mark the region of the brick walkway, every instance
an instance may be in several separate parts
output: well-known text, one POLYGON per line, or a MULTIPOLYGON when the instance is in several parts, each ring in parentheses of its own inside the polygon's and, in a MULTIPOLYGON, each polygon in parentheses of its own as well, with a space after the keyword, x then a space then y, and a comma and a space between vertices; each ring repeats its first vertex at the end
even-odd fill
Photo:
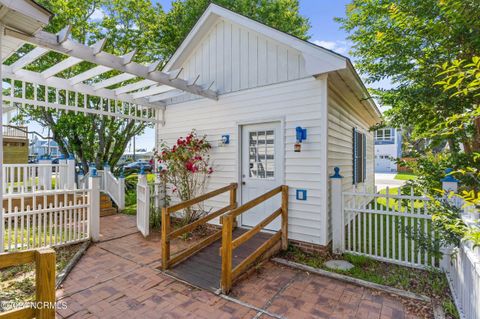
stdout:
MULTIPOLYGON (((102 237, 101 242, 91 246, 67 278, 62 288, 57 291, 57 298, 68 303, 67 309, 58 311, 57 318, 253 318, 382 318, 418 318, 408 314, 403 304, 394 298, 381 295, 373 291, 342 282, 296 270, 270 262, 237 284, 230 296, 239 302, 231 301, 209 292, 195 288, 171 278, 156 269, 160 264, 161 249, 158 239, 145 240, 135 229, 135 217, 122 215, 102 217, 101 223, 102 237), (264 309, 260 313, 257 308, 264 309)), ((179 241, 177 248, 186 245, 179 241)))

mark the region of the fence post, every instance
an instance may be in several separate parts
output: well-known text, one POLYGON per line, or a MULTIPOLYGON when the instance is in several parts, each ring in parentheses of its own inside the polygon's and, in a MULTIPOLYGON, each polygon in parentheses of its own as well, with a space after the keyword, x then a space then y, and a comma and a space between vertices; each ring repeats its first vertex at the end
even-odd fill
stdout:
POLYGON ((72 153, 68 156, 67 163, 67 188, 70 189, 74 189, 75 187, 75 159, 72 153))
MULTIPOLYGON (((48 167, 40 167, 39 170, 39 186, 46 190, 50 190, 52 185, 51 186, 52 174, 52 168, 47 166, 48 167)), ((50 165, 52 164, 51 158, 47 155, 45 155, 39 160, 39 164, 50 165)))
MULTIPOLYGON (((459 198, 455 196, 450 196, 451 193, 457 194, 459 181, 453 177, 452 173, 454 169, 448 168, 445 171, 445 178, 441 179, 442 185, 442 189, 445 193, 444 196, 447 201, 452 205, 459 207, 462 205, 459 198)), ((440 262, 440 268, 445 271, 447 271, 450 269, 451 259, 451 255, 453 247, 441 247, 442 256, 440 262)))
POLYGON ((56 189, 66 189, 67 187, 67 181, 68 177, 67 174, 68 174, 67 161, 66 157, 62 154, 60 155, 59 164, 59 169, 56 178, 58 178, 59 179, 55 181, 56 183, 56 189))
POLYGON ((108 191, 108 179, 107 175, 109 171, 110 173, 110 167, 108 163, 106 161, 103 166, 103 177, 102 175, 103 181, 103 191, 106 192, 108 191))
POLYGON ((167 207, 162 207, 161 214, 162 221, 161 222, 162 231, 161 232, 162 254, 162 268, 163 270, 167 270, 169 265, 170 253, 170 240, 169 236, 170 232, 170 214, 167 207))
POLYGON ((281 221, 282 229, 282 250, 287 250, 288 248, 288 195, 289 189, 287 185, 282 185, 282 205, 281 203, 282 211, 282 223, 281 221))
POLYGON ((119 210, 121 210, 125 209, 125 178, 123 168, 121 171, 118 179, 119 183, 119 190, 118 188, 119 193, 118 195, 119 201, 118 206, 119 210))
POLYGON ((55 273, 56 269, 55 262, 55 251, 51 249, 42 249, 35 251, 36 277, 36 302, 42 305, 36 309, 36 318, 43 319, 48 319, 55 318, 55 273))
POLYGON ((100 178, 97 174, 96 168, 90 170, 91 173, 89 178, 90 198, 90 213, 89 220, 90 236, 93 241, 98 241, 100 234, 100 178))
POLYGON ((345 247, 345 224, 343 208, 342 187, 343 176, 340 175, 340 171, 339 167, 334 167, 334 174, 330 176, 331 185, 330 190, 331 211, 332 229, 332 249, 333 253, 340 254, 344 253, 345 247))
POLYGON ((232 240, 233 224, 234 218, 232 215, 226 214, 221 217, 222 229, 222 237, 221 256, 222 260, 221 273, 221 289, 224 294, 227 294, 230 290, 232 286, 232 240))

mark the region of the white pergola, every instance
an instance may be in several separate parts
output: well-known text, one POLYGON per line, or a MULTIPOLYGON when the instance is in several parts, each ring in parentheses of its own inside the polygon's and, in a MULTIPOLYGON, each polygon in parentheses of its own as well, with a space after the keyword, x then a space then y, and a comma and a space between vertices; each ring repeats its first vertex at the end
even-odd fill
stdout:
POLYGON ((146 66, 133 61, 136 50, 122 56, 118 56, 102 51, 107 39, 103 39, 90 46, 85 45, 69 38, 70 25, 56 34, 40 31, 28 35, 5 25, 3 34, 5 40, 12 39, 21 43, 29 43, 36 46, 11 65, 2 65, 3 82, 9 82, 10 93, 5 95, 5 84, 3 98, 4 106, 23 105, 74 112, 90 113, 156 123, 164 123, 163 114, 160 118, 157 113, 164 110, 167 102, 173 98, 186 94, 191 94, 217 100, 217 93, 211 89, 213 83, 207 86, 196 85, 199 75, 192 79, 182 79, 182 69, 167 72, 158 71, 160 60, 146 66), (54 51, 65 55, 65 59, 41 72, 35 72, 25 69, 50 51, 54 51), (95 66, 70 78, 62 78, 55 75, 85 61, 95 64, 95 66), (118 74, 98 82, 93 81, 96 77, 112 70, 118 71, 118 74), (94 108, 87 102, 89 97, 100 97, 100 103, 94 108), (26 92, 33 90, 33 95, 27 96, 26 92), (122 85, 126 80, 128 84, 122 85))
MULTIPOLYGON (((92 114, 159 124, 165 123, 164 112, 167 104, 174 98, 178 98, 184 95, 193 95, 216 100, 218 95, 212 88, 213 83, 204 87, 197 84, 200 74, 191 79, 182 79, 182 70, 175 70, 167 73, 160 70, 161 60, 145 66, 134 61, 136 50, 122 56, 117 56, 103 51, 106 40, 105 38, 90 46, 78 42, 70 38, 70 29, 69 25, 55 35, 42 30, 53 14, 32 0, 0 0, 0 58, 2 62, 0 70, 0 81, 2 88, 0 99, 0 202, 3 202, 3 178, 2 174, 3 160, 3 114, 19 107, 34 107, 69 112, 92 114), (29 71, 27 67, 51 51, 58 52, 64 56, 63 60, 41 72, 29 71), (85 61, 95 65, 88 70, 69 78, 59 77, 60 73, 85 61), (27 42, 35 47, 11 65, 5 65, 4 61, 21 48, 27 42), (108 78, 98 77, 110 71, 116 71, 114 76, 108 78), (89 103, 93 97, 97 103, 89 103)), ((3 221, 3 210, 0 209, 0 221, 3 221)), ((3 236, 0 231, 0 245, 3 245, 3 236)), ((0 230, 4 229, 1 223, 0 230)))

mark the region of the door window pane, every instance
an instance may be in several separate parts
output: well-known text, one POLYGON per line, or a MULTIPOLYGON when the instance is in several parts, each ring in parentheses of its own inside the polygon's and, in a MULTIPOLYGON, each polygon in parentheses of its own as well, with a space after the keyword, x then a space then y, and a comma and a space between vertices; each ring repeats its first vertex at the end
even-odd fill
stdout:
POLYGON ((249 132, 249 177, 262 179, 267 178, 274 178, 275 164, 275 134, 273 130, 263 131, 249 132))

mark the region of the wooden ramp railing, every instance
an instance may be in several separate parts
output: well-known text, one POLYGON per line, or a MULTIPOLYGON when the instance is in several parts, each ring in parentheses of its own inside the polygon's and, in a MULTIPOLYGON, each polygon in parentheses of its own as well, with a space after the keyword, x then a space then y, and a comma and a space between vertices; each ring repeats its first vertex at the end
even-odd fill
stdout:
POLYGON ((35 262, 36 266, 36 299, 30 307, 12 310, 6 312, 0 313, 0 319, 26 318, 47 319, 55 319, 55 251, 51 249, 41 249, 39 250, 30 250, 18 252, 4 253, 0 254, 0 269, 35 262))
POLYGON ((285 251, 288 247, 288 186, 282 185, 250 201, 226 214, 221 217, 222 229, 222 240, 221 253, 222 257, 221 276, 221 289, 223 293, 228 293, 231 289, 233 282, 243 273, 261 256, 270 250, 275 250, 275 246, 281 242, 280 247, 285 251), (263 220, 254 227, 234 240, 232 238, 235 219, 252 208, 280 193, 282 194, 282 200, 281 207, 263 220), (233 250, 237 248, 254 236, 279 216, 281 216, 281 229, 277 232, 233 269, 233 250))
POLYGON ((184 202, 179 203, 162 209, 162 230, 161 234, 162 252, 162 268, 165 270, 182 261, 209 245, 221 238, 222 234, 222 230, 219 230, 199 242, 191 247, 177 254, 171 258, 170 253, 170 240, 193 230, 199 226, 205 224, 213 219, 222 215, 237 207, 236 198, 237 183, 233 183, 229 185, 184 202), (230 192, 230 196, 229 205, 222 208, 176 230, 171 231, 171 214, 180 210, 187 208, 221 194, 226 192, 230 192))

